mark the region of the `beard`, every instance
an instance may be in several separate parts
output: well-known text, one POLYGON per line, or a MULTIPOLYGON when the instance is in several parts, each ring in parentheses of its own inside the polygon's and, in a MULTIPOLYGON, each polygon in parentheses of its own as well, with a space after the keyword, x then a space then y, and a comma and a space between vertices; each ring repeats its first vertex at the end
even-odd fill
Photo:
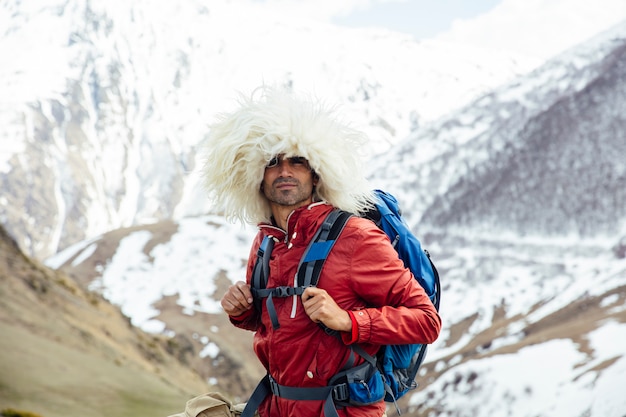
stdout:
POLYGON ((265 196, 270 202, 279 205, 289 207, 297 207, 309 202, 312 195, 312 184, 310 183, 303 184, 297 178, 277 178, 269 187, 266 185, 263 190, 265 196))

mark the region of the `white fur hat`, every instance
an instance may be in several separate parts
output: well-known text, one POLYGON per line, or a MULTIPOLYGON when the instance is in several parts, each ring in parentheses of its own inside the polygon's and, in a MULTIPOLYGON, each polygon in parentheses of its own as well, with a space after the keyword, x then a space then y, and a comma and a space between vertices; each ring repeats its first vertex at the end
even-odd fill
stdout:
POLYGON ((363 212, 370 208, 374 199, 370 186, 365 179, 358 149, 366 140, 364 134, 333 118, 333 111, 313 99, 301 99, 285 91, 267 87, 256 89, 250 97, 240 96, 240 108, 234 112, 220 115, 218 122, 212 125, 206 149, 206 158, 203 170, 204 185, 216 206, 229 219, 235 219, 252 224, 269 221, 271 216, 270 205, 260 190, 265 168, 270 159, 280 154, 305 157, 319 177, 315 197, 343 210, 355 213, 363 212))

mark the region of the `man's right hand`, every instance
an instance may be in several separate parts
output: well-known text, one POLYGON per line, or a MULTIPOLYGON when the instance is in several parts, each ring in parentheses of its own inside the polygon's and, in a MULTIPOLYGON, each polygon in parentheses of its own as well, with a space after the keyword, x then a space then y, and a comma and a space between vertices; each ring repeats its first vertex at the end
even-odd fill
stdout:
POLYGON ((253 298, 249 285, 242 281, 239 281, 229 287, 227 291, 222 298, 221 305, 224 311, 230 316, 238 316, 249 310, 253 305, 253 298))

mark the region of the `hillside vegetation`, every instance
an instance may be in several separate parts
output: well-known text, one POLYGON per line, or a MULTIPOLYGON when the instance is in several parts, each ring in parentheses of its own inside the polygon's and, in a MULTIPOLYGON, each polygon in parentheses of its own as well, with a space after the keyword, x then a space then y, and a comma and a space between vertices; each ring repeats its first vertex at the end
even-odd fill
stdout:
POLYGON ((60 272, 54 271, 25 256, 2 226, 0 226, 0 335, 0 411, 9 409, 29 411, 45 417, 65 417, 70 416, 93 417, 115 416, 120 417, 165 416, 182 409, 186 400, 192 396, 210 390, 209 385, 195 372, 176 360, 176 347, 163 338, 147 334, 132 326, 120 310, 97 295, 83 290, 72 280, 60 272))

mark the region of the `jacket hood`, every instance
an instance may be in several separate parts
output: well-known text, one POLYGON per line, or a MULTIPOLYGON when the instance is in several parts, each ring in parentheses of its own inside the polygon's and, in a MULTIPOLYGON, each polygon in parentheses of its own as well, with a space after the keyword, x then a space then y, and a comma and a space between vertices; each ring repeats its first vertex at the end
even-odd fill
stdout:
POLYGON ((270 221, 271 213, 270 206, 260 189, 267 163, 276 155, 305 157, 319 178, 314 195, 314 200, 323 200, 338 208, 354 213, 367 212, 375 198, 363 172, 363 166, 358 150, 367 140, 364 134, 339 121, 334 115, 334 110, 311 98, 301 98, 282 90, 264 87, 256 90, 250 97, 240 95, 238 109, 230 113, 220 114, 216 123, 212 124, 205 150, 205 159, 202 174, 204 185, 216 207, 228 218, 251 224, 270 221))

